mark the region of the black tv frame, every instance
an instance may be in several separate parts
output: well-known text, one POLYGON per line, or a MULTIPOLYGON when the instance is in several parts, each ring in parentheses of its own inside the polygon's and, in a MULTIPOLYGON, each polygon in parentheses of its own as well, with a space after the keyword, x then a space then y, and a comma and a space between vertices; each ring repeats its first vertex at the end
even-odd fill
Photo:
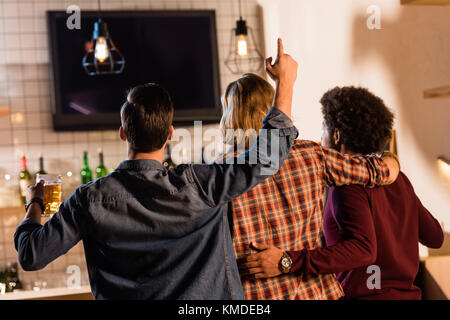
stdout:
MULTIPOLYGON (((117 129, 120 125, 120 118, 119 113, 115 114, 109 113, 100 113, 93 115, 83 115, 79 114, 69 115, 65 115, 61 113, 60 81, 59 69, 54 67, 58 65, 58 59, 56 37, 56 18, 66 17, 70 16, 64 11, 46 11, 47 21, 49 50, 49 70, 51 97, 51 106, 53 122, 53 127, 55 131, 91 131, 117 129)), ((177 125, 193 126, 193 121, 200 120, 206 123, 219 123, 222 114, 220 97, 221 93, 220 77, 216 22, 216 17, 215 10, 129 10, 125 11, 107 10, 102 12, 102 17, 106 23, 109 17, 147 17, 151 16, 164 17, 209 17, 211 25, 211 36, 213 64, 214 92, 217 101, 214 109, 201 109, 179 110, 175 112, 173 123, 177 125)), ((82 17, 96 18, 98 15, 98 11, 82 11, 82 17)), ((80 68, 82 68, 81 59, 80 61, 80 68)))

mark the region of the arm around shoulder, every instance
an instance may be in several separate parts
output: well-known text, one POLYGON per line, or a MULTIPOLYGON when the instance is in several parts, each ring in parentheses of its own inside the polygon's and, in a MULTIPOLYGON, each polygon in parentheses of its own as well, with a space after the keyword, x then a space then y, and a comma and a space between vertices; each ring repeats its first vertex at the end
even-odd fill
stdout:
POLYGON ((335 150, 322 147, 318 151, 323 162, 324 179, 329 186, 341 186, 355 184, 367 187, 374 187, 380 185, 384 185, 392 183, 396 180, 399 173, 399 165, 397 160, 390 155, 386 155, 381 158, 376 155, 369 155, 365 156, 357 155, 345 155, 335 150))

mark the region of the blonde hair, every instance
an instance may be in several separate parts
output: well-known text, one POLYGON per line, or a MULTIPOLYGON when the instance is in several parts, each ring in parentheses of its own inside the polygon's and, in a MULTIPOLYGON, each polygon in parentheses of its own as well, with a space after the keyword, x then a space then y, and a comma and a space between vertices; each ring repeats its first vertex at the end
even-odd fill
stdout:
POLYGON ((223 113, 220 124, 225 143, 237 145, 241 144, 245 141, 246 148, 248 149, 249 137, 243 133, 248 130, 253 130, 257 133, 262 127, 262 123, 269 110, 272 105, 274 94, 274 89, 265 79, 255 74, 247 73, 235 81, 229 84, 222 98, 222 103, 223 113), (230 136, 226 131, 232 129, 235 133, 230 136))

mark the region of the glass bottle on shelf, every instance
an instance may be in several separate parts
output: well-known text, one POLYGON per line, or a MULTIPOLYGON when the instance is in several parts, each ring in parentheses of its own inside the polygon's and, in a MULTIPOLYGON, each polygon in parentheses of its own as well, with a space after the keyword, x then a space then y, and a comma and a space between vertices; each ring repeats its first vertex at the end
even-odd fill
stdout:
POLYGON ((23 287, 21 281, 19 280, 18 265, 17 263, 11 263, 8 268, 9 270, 9 277, 8 286, 9 292, 12 292, 21 290, 23 287))
POLYGON ((86 150, 83 155, 84 166, 80 173, 81 175, 81 180, 82 184, 85 184, 91 181, 92 181, 92 172, 88 164, 88 153, 86 150))
POLYGON ((41 152, 39 155, 39 169, 37 173, 38 174, 42 174, 40 175, 47 174, 47 173, 44 169, 44 162, 43 155, 41 152))
POLYGON ((27 163, 26 159, 25 154, 22 154, 21 161, 21 170, 19 174, 19 187, 21 200, 22 204, 26 204, 26 192, 27 188, 31 183, 31 176, 27 168, 27 163))
POLYGON ((99 165, 96 169, 96 178, 100 178, 106 176, 108 173, 106 168, 104 165, 104 158, 103 153, 101 148, 98 149, 99 159, 99 165))
POLYGON ((163 164, 166 169, 170 169, 175 167, 176 166, 171 157, 171 153, 170 146, 171 145, 167 144, 166 149, 167 154, 167 158, 164 160, 163 164))

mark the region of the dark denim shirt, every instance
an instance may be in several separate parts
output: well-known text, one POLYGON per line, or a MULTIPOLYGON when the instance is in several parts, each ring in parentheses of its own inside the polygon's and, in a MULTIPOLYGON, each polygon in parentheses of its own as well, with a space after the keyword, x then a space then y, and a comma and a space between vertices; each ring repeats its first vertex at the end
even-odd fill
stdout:
POLYGON ((267 142, 269 151, 261 153, 255 144, 245 156, 246 164, 217 164, 205 165, 195 164, 181 165, 168 171, 156 160, 124 160, 114 172, 105 177, 78 187, 71 197, 62 203, 57 213, 43 226, 27 218, 18 227, 14 236, 19 261, 24 270, 38 270, 66 252, 81 240, 83 240, 90 283, 93 296, 97 299, 244 299, 242 287, 234 254, 227 216, 227 203, 269 177, 263 171, 271 166, 278 170, 287 156, 298 133, 289 118, 278 109, 272 108, 264 121, 264 128, 270 133, 276 133, 274 140, 260 135, 258 139, 261 145, 267 142), (249 163, 251 153, 258 158, 257 164, 249 163), (277 153, 269 150, 277 143, 279 147, 277 153))

